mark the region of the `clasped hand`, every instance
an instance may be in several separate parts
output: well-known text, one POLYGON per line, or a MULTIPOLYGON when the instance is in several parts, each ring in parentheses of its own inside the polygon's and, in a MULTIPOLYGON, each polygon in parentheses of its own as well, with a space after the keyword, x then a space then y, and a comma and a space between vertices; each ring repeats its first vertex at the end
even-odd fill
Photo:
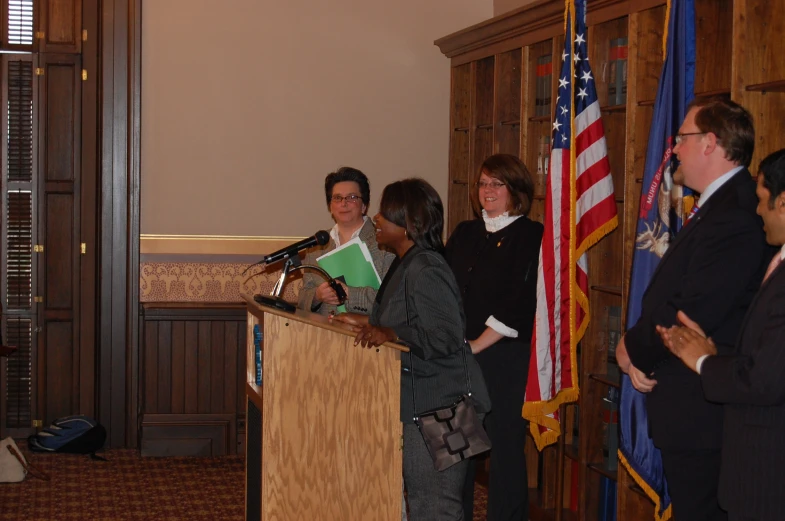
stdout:
POLYGON ((688 367, 697 373, 697 361, 704 355, 715 355, 717 351, 715 344, 704 332, 698 324, 692 320, 680 310, 677 314, 677 319, 681 325, 675 325, 670 327, 656 326, 656 329, 662 340, 664 345, 688 367))
POLYGON ((626 349, 625 339, 623 335, 620 341, 616 348, 616 356, 620 369, 625 373, 629 375, 633 387, 640 392, 645 393, 651 392, 657 383, 657 381, 649 377, 642 371, 633 366, 626 349))

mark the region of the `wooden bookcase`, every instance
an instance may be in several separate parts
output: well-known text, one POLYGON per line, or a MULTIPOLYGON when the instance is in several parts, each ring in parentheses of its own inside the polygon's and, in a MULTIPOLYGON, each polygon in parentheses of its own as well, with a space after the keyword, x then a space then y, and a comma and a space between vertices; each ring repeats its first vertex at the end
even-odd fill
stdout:
MULTIPOLYGON (((617 518, 621 521, 652 520, 654 506, 622 467, 610 471, 603 466, 603 401, 610 387, 619 385, 616 377, 608 375, 608 336, 606 322, 609 307, 621 308, 621 321, 624 328, 638 208, 649 132, 663 56, 662 40, 666 15, 665 0, 590 0, 587 18, 589 51, 604 123, 619 215, 619 227, 589 251, 590 299, 592 319, 580 347, 580 403, 566 406, 562 442, 537 453, 531 438, 527 445, 532 521, 556 519, 590 521, 598 520, 601 477, 617 481, 617 518), (611 40, 627 39, 627 86, 625 102, 608 101, 607 72, 611 40), (577 481, 577 512, 570 509, 571 493, 577 481), (573 441, 573 425, 577 422, 578 438, 573 441)), ((536 176, 544 139, 550 139, 554 103, 548 116, 537 115, 535 100, 538 58, 549 54, 553 57, 551 90, 554 101, 564 39, 563 0, 542 0, 447 36, 434 42, 451 61, 451 89, 448 233, 462 220, 474 218, 468 197, 482 161, 493 152, 513 153, 521 157, 536 176)), ((696 96, 725 95, 747 107, 754 117, 756 128, 756 148, 752 166, 753 174, 762 157, 785 146, 785 58, 775 50, 785 31, 785 0, 696 0, 696 96)), ((544 180, 538 178, 531 218, 542 221, 544 212, 544 180)))

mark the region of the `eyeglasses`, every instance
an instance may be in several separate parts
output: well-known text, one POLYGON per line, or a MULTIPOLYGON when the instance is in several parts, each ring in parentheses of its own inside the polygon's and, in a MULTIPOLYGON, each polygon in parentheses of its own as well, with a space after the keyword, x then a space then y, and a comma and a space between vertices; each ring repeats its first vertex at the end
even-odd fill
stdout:
POLYGON ((497 190, 506 185, 505 183, 498 181, 484 182, 486 181, 479 181, 475 183, 475 187, 480 188, 478 189, 490 188, 494 190, 497 190))
POLYGON ((361 196, 356 194, 350 194, 346 196, 343 196, 336 194, 331 196, 331 200, 333 203, 340 204, 345 201, 349 204, 356 204, 361 200, 361 196))
POLYGON ((674 142, 678 145, 684 142, 685 137, 693 135, 704 135, 708 132, 692 132, 690 133, 680 133, 675 135, 674 138, 674 142))

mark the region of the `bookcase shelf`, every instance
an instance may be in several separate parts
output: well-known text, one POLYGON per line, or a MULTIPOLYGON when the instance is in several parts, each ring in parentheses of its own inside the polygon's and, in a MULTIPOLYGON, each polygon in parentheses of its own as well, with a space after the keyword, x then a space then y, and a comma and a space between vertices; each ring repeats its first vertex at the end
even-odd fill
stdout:
POLYGON ((749 85, 748 84, 745 88, 746 91, 755 92, 785 92, 785 80, 777 80, 779 81, 774 81, 749 85))
POLYGON ((612 470, 605 467, 604 463, 591 463, 587 465, 589 469, 614 481, 617 481, 618 475, 618 471, 615 469, 612 470))
POLYGON ((612 387, 619 388, 620 384, 618 377, 613 377, 607 374, 599 374, 591 373, 587 376, 591 379, 604 384, 612 387))
POLYGON ((645 492, 641 487, 636 484, 632 484, 634 485, 628 485, 628 489, 632 492, 640 496, 640 497, 648 499, 648 497, 645 492))
POLYGON ((620 296, 622 295, 622 287, 620 286, 591 285, 590 288, 592 290, 604 293, 609 294, 620 296))
MULTIPOLYGON (((658 84, 663 65, 662 40, 667 17, 665 0, 628 1, 624 0, 589 1, 588 26, 589 58, 600 104, 619 217, 619 227, 588 250, 591 319, 579 349, 579 406, 567 415, 566 436, 571 440, 569 422, 577 421, 577 444, 566 443, 560 452, 549 446, 539 454, 530 439, 527 446, 528 473, 532 487, 530 519, 553 519, 558 509, 566 520, 599 521, 600 492, 606 478, 617 480, 617 520, 632 521, 653 519, 653 503, 638 489, 631 488, 632 478, 623 467, 611 473, 600 464, 585 463, 603 461, 603 409, 619 385, 618 377, 608 375, 614 337, 609 336, 611 317, 624 331, 632 257, 635 247, 638 208, 643 187, 643 173, 658 84), (570 497, 572 470, 578 473, 578 514, 564 508, 563 500, 570 497), (619 66, 626 67, 626 84, 614 82, 619 66)), ((563 0, 541 0, 437 40, 436 44, 451 60, 450 139, 447 226, 448 235, 458 222, 474 217, 468 198, 482 161, 495 151, 519 155, 536 179, 530 219, 544 220, 546 175, 561 56, 564 43, 563 0), (551 56, 550 105, 543 87, 543 62, 551 56)), ((785 55, 770 51, 780 44, 781 32, 760 29, 785 18, 785 0, 695 0, 696 40, 695 96, 729 96, 746 107, 755 116, 756 135, 766 137, 757 141, 752 164, 785 145, 785 105, 782 96, 761 94, 785 92, 785 55)))
POLYGON ((701 97, 713 97, 718 96, 723 97, 730 97, 730 90, 723 88, 721 89, 716 89, 708 91, 698 92, 694 93, 696 98, 701 97))
POLYGON ((621 104, 617 105, 605 106, 600 108, 601 112, 609 113, 620 112, 625 112, 626 110, 626 105, 624 104, 621 104))

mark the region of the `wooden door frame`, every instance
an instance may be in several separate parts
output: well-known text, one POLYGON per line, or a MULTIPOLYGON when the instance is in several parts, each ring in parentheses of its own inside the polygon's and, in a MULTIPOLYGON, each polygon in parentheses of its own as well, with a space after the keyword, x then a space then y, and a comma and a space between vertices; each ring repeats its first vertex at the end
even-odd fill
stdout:
POLYGON ((108 447, 136 447, 138 442, 138 400, 140 185, 141 17, 142 0, 83 0, 83 25, 88 37, 83 43, 84 66, 88 73, 94 72, 96 80, 95 92, 85 94, 83 142, 84 149, 92 149, 91 160, 85 159, 82 167, 96 173, 98 260, 94 295, 97 308, 93 327, 96 335, 95 380, 96 391, 93 400, 98 420, 108 429, 108 447))

